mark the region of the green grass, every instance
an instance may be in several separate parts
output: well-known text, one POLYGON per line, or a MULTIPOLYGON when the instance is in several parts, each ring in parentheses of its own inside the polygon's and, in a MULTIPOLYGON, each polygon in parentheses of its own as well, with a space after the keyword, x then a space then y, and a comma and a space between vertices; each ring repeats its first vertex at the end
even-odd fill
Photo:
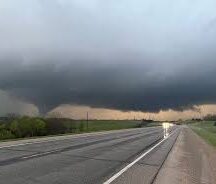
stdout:
MULTIPOLYGON (((140 121, 126 120, 94 120, 96 121, 92 120, 88 122, 88 129, 87 126, 87 121, 78 121, 76 122, 77 126, 81 126, 79 124, 83 123, 84 126, 83 131, 84 132, 91 132, 100 131, 115 130, 124 129, 135 128, 139 128, 141 123, 140 121)), ((155 122, 153 123, 149 123, 151 124, 146 125, 146 127, 153 126, 159 126, 160 124, 155 122)))
POLYGON ((189 125, 192 129, 195 132, 204 139, 210 144, 216 147, 216 126, 214 126, 214 122, 208 121, 204 121, 195 123, 189 125))

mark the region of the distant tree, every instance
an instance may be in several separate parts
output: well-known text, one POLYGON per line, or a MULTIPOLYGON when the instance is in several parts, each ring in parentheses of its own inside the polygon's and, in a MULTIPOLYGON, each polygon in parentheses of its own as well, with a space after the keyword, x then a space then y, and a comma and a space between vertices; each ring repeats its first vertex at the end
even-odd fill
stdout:
POLYGON ((141 126, 142 127, 146 126, 151 123, 155 121, 147 119, 142 119, 140 127, 141 126))
POLYGON ((203 120, 210 121, 216 121, 216 115, 214 114, 209 114, 203 118, 205 119, 203 120))
POLYGON ((46 131, 46 126, 45 122, 39 119, 26 117, 22 117, 22 118, 15 120, 11 123, 10 128, 11 132, 15 134, 18 137, 28 137, 32 136, 43 135, 46 131))
POLYGON ((82 132, 84 131, 84 124, 82 120, 79 125, 79 131, 82 132))
POLYGON ((35 135, 39 136, 40 135, 44 135, 46 132, 46 124, 43 120, 39 119, 34 119, 32 122, 32 129, 34 130, 32 130, 34 134, 35 135))
POLYGON ((20 117, 20 115, 15 113, 9 113, 5 115, 7 116, 6 117, 8 121, 12 121, 20 117))
POLYGON ((15 137, 14 133, 13 135, 11 131, 5 129, 1 129, 3 130, 0 130, 0 140, 6 139, 10 139, 15 138, 15 137))
POLYGON ((52 118, 48 118, 50 119, 46 119, 46 123, 47 133, 50 134, 61 134, 66 132, 67 131, 67 127, 63 125, 64 120, 62 119, 52 118))
POLYGON ((34 136, 34 131, 32 123, 30 118, 28 117, 24 117, 20 119, 18 123, 18 126, 21 132, 22 136, 23 137, 27 137, 34 136))
POLYGON ((6 139, 15 138, 15 134, 14 136, 11 131, 10 131, 6 128, 5 124, 0 124, 0 140, 6 139))
POLYGON ((19 121, 15 120, 11 123, 10 128, 11 132, 17 136, 15 137, 21 137, 21 134, 20 129, 18 123, 18 122, 19 121))
POLYGON ((216 126, 216 122, 214 122, 214 126, 216 126))

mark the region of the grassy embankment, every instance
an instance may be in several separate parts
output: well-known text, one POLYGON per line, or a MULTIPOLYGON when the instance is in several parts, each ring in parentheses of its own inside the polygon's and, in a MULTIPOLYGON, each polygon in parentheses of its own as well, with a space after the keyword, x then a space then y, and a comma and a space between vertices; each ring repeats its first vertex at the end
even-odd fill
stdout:
POLYGON ((210 121, 203 121, 199 122, 193 123, 189 125, 192 129, 195 132, 204 139, 210 144, 216 147, 216 126, 214 126, 214 123, 216 122, 210 121))
POLYGON ((90 132, 103 131, 114 130, 134 128, 146 127, 157 126, 162 125, 158 122, 147 122, 128 120, 89 120, 88 122, 85 120, 58 119, 56 118, 37 118, 21 117, 5 123, 0 123, 0 140, 13 139, 28 138, 42 136, 49 136, 56 135, 73 134, 90 132))

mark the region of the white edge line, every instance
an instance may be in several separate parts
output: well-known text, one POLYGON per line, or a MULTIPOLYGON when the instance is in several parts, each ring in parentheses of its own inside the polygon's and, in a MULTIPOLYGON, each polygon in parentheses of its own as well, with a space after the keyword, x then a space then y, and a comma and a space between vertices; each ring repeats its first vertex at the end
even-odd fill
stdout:
POLYGON ((109 179, 102 184, 109 184, 113 182, 115 180, 130 168, 144 157, 157 147, 171 136, 178 130, 175 130, 174 132, 169 135, 169 136, 165 138, 155 145, 140 156, 136 159, 121 170, 117 173, 115 174, 109 179))

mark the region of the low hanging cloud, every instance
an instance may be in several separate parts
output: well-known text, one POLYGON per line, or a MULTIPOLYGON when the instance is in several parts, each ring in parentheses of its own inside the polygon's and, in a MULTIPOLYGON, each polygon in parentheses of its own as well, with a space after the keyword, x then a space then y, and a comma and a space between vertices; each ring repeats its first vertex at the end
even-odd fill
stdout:
POLYGON ((34 104, 39 107, 41 112, 47 112, 62 104, 83 105, 100 108, 116 109, 123 111, 136 111, 157 112, 170 109, 182 111, 191 108, 195 105, 216 103, 216 72, 216 51, 216 41, 215 37, 216 29, 215 23, 216 14, 214 8, 216 4, 212 1, 188 1, 174 2, 170 0, 163 1, 143 1, 139 0, 131 1, 107 1, 95 0, 90 2, 83 0, 43 0, 24 0, 20 2, 15 2, 11 0, 2 0, 0 4, 1 9, 0 14, 0 65, 0 88, 19 99, 34 104))
POLYGON ((34 105, 20 100, 15 98, 16 97, 11 96, 7 93, 1 90, 0 91, 0 103, 1 101, 0 110, 0 115, 5 115, 13 113, 14 114, 19 114, 31 116, 35 116, 39 114, 39 112, 38 108, 34 105))

